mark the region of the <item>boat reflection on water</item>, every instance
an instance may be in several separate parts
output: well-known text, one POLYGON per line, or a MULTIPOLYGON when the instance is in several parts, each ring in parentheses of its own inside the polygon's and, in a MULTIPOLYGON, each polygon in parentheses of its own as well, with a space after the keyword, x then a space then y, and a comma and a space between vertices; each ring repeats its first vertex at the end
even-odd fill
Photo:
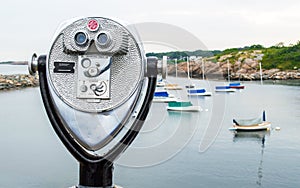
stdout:
POLYGON ((168 120, 165 124, 172 125, 176 130, 177 131, 181 129, 182 129, 186 130, 182 132, 183 135, 183 132, 190 132, 188 133, 189 135, 192 131, 194 135, 194 132, 197 128, 198 123, 199 125, 199 117, 200 113, 176 111, 168 111, 168 120))
POLYGON ((180 122, 184 125, 193 123, 192 122, 191 120, 194 116, 193 113, 189 112, 179 111, 167 111, 169 119, 170 119, 174 122, 180 122))
POLYGON ((233 138, 233 142, 244 142, 242 141, 251 142, 256 142, 259 144, 261 144, 260 159, 258 168, 257 173, 257 179, 256 183, 258 186, 262 186, 263 170, 263 159, 264 151, 265 147, 266 137, 269 137, 271 133, 269 132, 271 131, 261 131, 245 132, 235 131, 234 134, 233 138))
POLYGON ((243 131, 235 131, 234 134, 233 138, 233 142, 240 142, 245 141, 249 142, 250 141, 254 141, 262 143, 264 146, 265 138, 270 136, 270 131, 264 130, 266 131, 249 131, 251 132, 243 131))

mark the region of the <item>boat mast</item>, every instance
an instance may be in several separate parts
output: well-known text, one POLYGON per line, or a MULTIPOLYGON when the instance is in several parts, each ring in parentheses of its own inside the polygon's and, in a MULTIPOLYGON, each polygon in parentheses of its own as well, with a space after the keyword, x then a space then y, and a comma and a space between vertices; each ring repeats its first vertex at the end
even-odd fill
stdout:
POLYGON ((230 82, 230 75, 229 64, 229 60, 227 58, 227 64, 228 78, 228 82, 230 82))
POLYGON ((167 61, 168 57, 167 56, 163 56, 163 64, 166 65, 166 78, 168 74, 167 62, 168 60, 167 61))
POLYGON ((188 79, 190 79, 190 75, 188 74, 190 74, 189 65, 189 57, 187 55, 187 67, 188 79))
POLYGON ((202 79, 204 80, 205 79, 204 72, 204 61, 202 57, 201 56, 202 68, 202 79))
POLYGON ((262 71, 262 69, 261 62, 259 62, 260 71, 260 75, 261 85, 263 85, 262 71))
POLYGON ((175 60, 175 69, 176 79, 177 77, 177 57, 175 60))

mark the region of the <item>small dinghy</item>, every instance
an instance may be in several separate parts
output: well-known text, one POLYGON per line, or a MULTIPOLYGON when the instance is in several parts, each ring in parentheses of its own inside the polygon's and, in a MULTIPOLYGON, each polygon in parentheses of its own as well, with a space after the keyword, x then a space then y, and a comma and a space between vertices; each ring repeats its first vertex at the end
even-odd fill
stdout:
POLYGON ((266 121, 265 111, 263 111, 262 117, 253 118, 251 119, 233 119, 233 126, 228 130, 241 131, 253 131, 266 130, 270 130, 271 128, 271 123, 266 121))

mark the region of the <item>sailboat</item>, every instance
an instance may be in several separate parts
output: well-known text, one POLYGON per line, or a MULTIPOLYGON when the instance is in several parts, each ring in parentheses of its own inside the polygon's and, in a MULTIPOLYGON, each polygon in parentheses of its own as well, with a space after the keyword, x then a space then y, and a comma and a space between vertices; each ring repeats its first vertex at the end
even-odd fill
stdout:
POLYGON ((215 89, 216 92, 235 92, 236 90, 237 89, 231 88, 229 87, 231 86, 225 86, 227 85, 223 86, 216 86, 215 89))
POLYGON ((229 130, 240 131, 253 131, 266 130, 270 130, 271 128, 271 122, 267 122, 266 119, 265 111, 263 111, 263 113, 261 117, 254 118, 250 119, 233 119, 233 126, 229 128, 229 130))
POLYGON ((188 89, 193 88, 195 88, 195 84, 192 84, 184 86, 188 89))
POLYGON ((157 91, 154 93, 153 102, 160 102, 164 103, 165 101, 165 103, 169 102, 174 101, 174 102, 178 100, 177 98, 176 98, 172 95, 165 91, 157 91))
POLYGON ((177 84, 166 84, 164 87, 165 90, 182 90, 182 87, 177 84))
POLYGON ((162 79, 161 79, 157 81, 156 86, 157 87, 164 87, 166 84, 164 80, 162 79))
POLYGON ((246 87, 239 82, 232 82, 234 83, 229 83, 229 87, 235 89, 243 89, 246 87))
POLYGON ((188 89, 187 91, 187 95, 190 96, 210 96, 213 94, 210 92, 206 91, 206 89, 199 88, 197 89, 188 89))
MULTIPOLYGON (((213 94, 210 92, 206 91, 206 89, 202 88, 196 88, 195 86, 193 87, 189 87, 187 90, 187 95, 190 96, 210 96, 213 94)), ((202 68, 203 82, 204 80, 204 65, 203 60, 201 57, 202 64, 202 68)), ((195 85, 194 83, 193 85, 195 85)))
MULTIPOLYGON (((235 92, 236 90, 236 88, 231 88, 230 84, 229 85, 217 86, 215 87, 215 91, 218 92, 235 92)), ((230 83, 230 78, 229 64, 229 60, 227 60, 227 67, 228 79, 228 83, 230 83)))
POLYGON ((180 111, 193 112, 202 111, 202 108, 199 106, 195 106, 189 101, 178 101, 174 102, 169 102, 167 108, 167 110, 172 111, 180 111))

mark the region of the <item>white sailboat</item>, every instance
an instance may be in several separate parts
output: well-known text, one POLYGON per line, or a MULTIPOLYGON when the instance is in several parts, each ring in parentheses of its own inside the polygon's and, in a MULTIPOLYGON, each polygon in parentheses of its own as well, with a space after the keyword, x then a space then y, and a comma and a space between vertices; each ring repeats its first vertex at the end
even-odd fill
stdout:
POLYGON ((266 119, 265 111, 263 111, 263 113, 261 117, 254 118, 250 119, 233 119, 233 126, 228 130, 243 131, 251 131, 266 130, 270 130, 271 128, 271 122, 267 122, 266 119))
POLYGON ((172 111, 180 111, 191 112, 195 112, 202 111, 202 108, 199 106, 195 106, 189 101, 177 101, 175 102, 169 102, 167 108, 167 110, 172 111))
POLYGON ((158 103, 160 102, 161 103, 174 102, 178 100, 174 95, 172 95, 165 91, 157 91, 154 93, 153 102, 158 103))
POLYGON ((215 88, 215 92, 235 92, 236 90, 237 89, 231 88, 229 87, 231 86, 225 86, 227 85, 223 86, 216 86, 215 88))
POLYGON ((199 88, 197 89, 188 89, 187 91, 187 95, 190 96, 210 96, 213 94, 210 92, 206 91, 206 89, 199 88))
MULTIPOLYGON (((212 94, 212 93, 207 91, 207 90, 203 88, 198 88, 195 87, 187 89, 187 95, 190 96, 211 96, 212 94)), ((202 66, 202 77, 203 81, 205 80, 204 71, 204 65, 203 58, 201 58, 202 66)))

